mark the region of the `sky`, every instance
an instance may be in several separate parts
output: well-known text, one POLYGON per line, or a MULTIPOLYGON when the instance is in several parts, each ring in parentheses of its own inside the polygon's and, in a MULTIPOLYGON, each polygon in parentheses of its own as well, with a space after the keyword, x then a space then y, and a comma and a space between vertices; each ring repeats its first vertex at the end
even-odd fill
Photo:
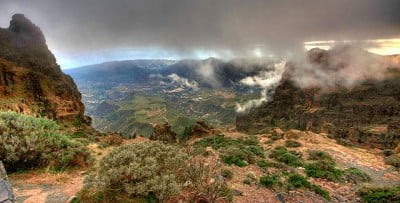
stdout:
POLYGON ((387 54, 400 54, 399 42, 400 36, 400 0, 253 0, 249 1, 239 0, 0 0, 0 27, 8 27, 12 14, 22 13, 41 28, 44 33, 50 49, 63 69, 112 60, 141 59, 159 59, 204 58, 211 57, 228 58, 254 56, 261 57, 273 54, 282 56, 290 55, 311 47, 330 47, 333 41, 346 41, 359 44, 376 53, 387 54))

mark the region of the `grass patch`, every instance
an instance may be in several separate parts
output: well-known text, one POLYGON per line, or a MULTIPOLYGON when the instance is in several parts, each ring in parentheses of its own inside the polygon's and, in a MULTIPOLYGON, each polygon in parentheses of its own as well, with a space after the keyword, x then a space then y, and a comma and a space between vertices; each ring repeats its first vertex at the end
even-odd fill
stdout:
POLYGON ((340 181, 343 175, 343 171, 339 169, 336 168, 334 163, 328 161, 322 160, 317 162, 308 164, 305 167, 305 171, 308 177, 321 178, 336 182, 340 181))
POLYGON ((261 185, 265 187, 270 188, 281 185, 280 179, 278 175, 268 175, 260 177, 260 181, 259 181, 261 185))
POLYGON ((197 148, 213 147, 212 148, 221 152, 220 158, 221 158, 223 162, 229 165, 235 165, 240 167, 244 167, 250 164, 255 164, 259 158, 264 158, 265 154, 263 149, 259 142, 258 137, 254 136, 245 137, 241 138, 234 138, 226 137, 223 135, 218 135, 216 136, 204 138, 193 144, 197 148))
POLYGON ((400 187, 386 188, 370 188, 364 187, 358 191, 358 195, 367 203, 377 203, 396 202, 400 202, 400 187))
POLYGON ((295 167, 301 166, 303 165, 299 157, 294 154, 295 153, 290 152, 284 147, 276 147, 271 153, 268 157, 273 158, 278 161, 286 164, 290 166, 295 167))
POLYGON ((351 168, 344 170, 344 178, 348 181, 356 184, 358 183, 367 182, 371 181, 371 177, 369 175, 362 171, 356 168, 351 168))
POLYGON ((289 175, 288 181, 289 185, 295 188, 307 188, 312 190, 317 194, 328 200, 330 200, 331 199, 329 193, 321 188, 320 186, 310 183, 307 179, 307 178, 301 175, 296 173, 297 174, 293 174, 289 175))

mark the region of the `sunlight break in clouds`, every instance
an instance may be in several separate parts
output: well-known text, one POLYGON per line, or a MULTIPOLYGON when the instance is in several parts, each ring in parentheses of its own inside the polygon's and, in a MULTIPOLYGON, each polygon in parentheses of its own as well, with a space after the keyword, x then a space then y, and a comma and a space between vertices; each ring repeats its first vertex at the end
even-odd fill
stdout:
POLYGON ((327 50, 331 48, 336 44, 341 43, 353 43, 358 44, 369 52, 381 55, 395 55, 400 54, 400 38, 395 38, 391 39, 384 39, 362 40, 345 40, 337 41, 333 40, 323 41, 314 41, 304 42, 304 47, 307 51, 313 48, 319 48, 327 50))

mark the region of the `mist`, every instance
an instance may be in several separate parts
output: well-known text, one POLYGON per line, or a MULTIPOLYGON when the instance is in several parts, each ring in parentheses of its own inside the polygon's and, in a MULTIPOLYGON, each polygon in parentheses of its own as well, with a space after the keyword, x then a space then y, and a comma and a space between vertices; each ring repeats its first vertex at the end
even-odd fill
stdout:
MULTIPOLYGON (((399 36, 400 30, 400 14, 398 10, 400 4, 399 0, 338 0, 332 1, 310 0, 297 1, 281 0, 255 0, 251 2, 239 0, 221 0, 217 1, 207 0, 198 1, 192 0, 137 0, 133 1, 123 0, 112 1, 106 0, 71 0, 67 1, 57 0, 0 0, 0 26, 6 27, 13 13, 23 13, 43 30, 50 48, 58 57, 60 61, 67 61, 72 64, 79 64, 70 61, 77 60, 82 64, 85 60, 79 56, 86 56, 95 53, 94 58, 112 60, 112 50, 118 51, 128 49, 145 53, 149 48, 161 51, 166 58, 170 52, 175 58, 214 57, 222 58, 254 55, 253 51, 256 50, 263 55, 273 54, 285 56, 303 51, 303 41, 334 39, 350 39, 359 40, 364 39, 387 38, 399 36), (98 53, 98 49, 105 52, 98 53)), ((143 54, 136 54, 131 57, 147 57, 143 54)))

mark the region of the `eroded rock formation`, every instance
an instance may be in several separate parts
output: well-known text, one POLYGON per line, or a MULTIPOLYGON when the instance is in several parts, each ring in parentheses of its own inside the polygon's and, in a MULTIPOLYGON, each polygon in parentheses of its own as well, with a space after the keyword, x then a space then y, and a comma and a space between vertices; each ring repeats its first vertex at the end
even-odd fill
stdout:
MULTIPOLYGON (((338 86, 334 88, 322 89, 318 87, 310 88, 301 88, 292 81, 291 74, 292 67, 288 67, 280 84, 277 88, 272 101, 252 110, 245 114, 238 116, 236 120, 236 128, 240 131, 256 133, 265 131, 276 126, 283 128, 293 128, 318 132, 324 132, 330 134, 334 137, 348 140, 356 144, 368 147, 387 148, 394 148, 400 141, 400 83, 399 70, 395 70, 387 69, 392 72, 382 80, 372 79, 366 80, 350 88, 338 86)), ((328 66, 329 69, 342 68, 333 66, 325 61, 329 58, 329 51, 317 50, 313 50, 309 55, 311 62, 328 66)))
POLYGON ((15 14, 12 18, 9 28, 5 29, 0 29, 0 110, 11 110, 28 114, 34 114, 48 117, 60 121, 65 121, 89 124, 90 120, 84 116, 84 106, 81 100, 81 96, 72 78, 62 72, 53 55, 48 49, 44 36, 40 29, 22 14, 15 14))

